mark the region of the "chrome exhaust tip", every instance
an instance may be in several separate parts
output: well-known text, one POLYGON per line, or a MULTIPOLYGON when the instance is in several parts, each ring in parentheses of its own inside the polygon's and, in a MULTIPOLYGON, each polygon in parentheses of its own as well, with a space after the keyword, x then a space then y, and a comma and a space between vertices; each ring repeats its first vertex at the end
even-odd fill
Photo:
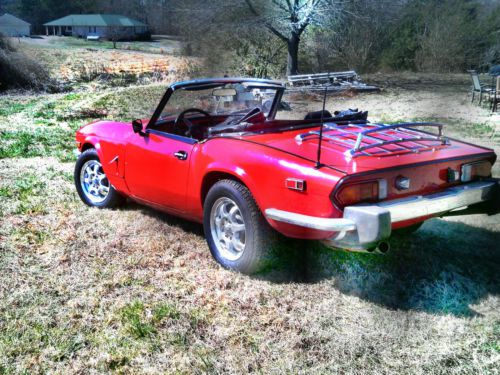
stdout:
POLYGON ((390 243, 386 241, 382 241, 380 242, 379 242, 376 248, 376 251, 380 253, 385 254, 390 250, 390 243))

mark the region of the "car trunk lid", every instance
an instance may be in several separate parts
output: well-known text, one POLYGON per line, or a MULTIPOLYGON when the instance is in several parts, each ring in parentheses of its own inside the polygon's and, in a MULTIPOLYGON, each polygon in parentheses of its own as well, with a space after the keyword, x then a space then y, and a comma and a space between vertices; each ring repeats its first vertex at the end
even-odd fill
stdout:
MULTIPOLYGON (((361 173, 380 169, 446 160, 450 160, 492 154, 492 150, 444 137, 442 130, 442 125, 425 123, 417 124, 398 124, 392 125, 370 124, 351 124, 339 126, 332 123, 324 123, 320 160, 321 164, 349 174, 361 173), (429 133, 428 129, 435 130, 429 133)), ((247 139, 305 158, 313 162, 317 161, 318 155, 320 126, 305 129, 268 133, 251 136, 247 139)))

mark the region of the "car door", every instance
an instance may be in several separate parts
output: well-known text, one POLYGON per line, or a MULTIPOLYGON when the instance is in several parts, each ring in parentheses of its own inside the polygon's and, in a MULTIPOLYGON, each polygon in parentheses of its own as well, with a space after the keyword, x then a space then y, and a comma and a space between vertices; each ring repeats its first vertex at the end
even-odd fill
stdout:
POLYGON ((132 196, 174 211, 183 212, 186 206, 186 196, 190 159, 196 141, 192 139, 149 129, 144 135, 132 134, 126 146, 125 179, 132 196))

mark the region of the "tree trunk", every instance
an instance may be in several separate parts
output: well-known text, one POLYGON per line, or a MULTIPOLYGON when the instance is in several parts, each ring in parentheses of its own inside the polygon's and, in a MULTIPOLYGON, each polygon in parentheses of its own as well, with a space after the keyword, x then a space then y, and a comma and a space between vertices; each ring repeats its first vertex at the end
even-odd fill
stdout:
POLYGON ((298 55, 300 39, 300 35, 296 33, 292 33, 291 37, 289 38, 287 43, 288 45, 287 71, 287 76, 294 75, 298 74, 298 55))

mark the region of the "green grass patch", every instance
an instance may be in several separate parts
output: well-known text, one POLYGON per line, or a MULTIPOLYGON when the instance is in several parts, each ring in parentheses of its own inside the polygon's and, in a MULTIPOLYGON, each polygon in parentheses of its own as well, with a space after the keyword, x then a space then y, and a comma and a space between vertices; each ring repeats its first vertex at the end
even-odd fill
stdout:
POLYGON ((11 323, 3 332, 0 339, 0 351, 8 358, 14 358, 27 355, 38 355, 44 350, 49 349, 51 353, 50 356, 53 361, 58 362, 71 358, 77 352, 85 346, 85 342, 78 332, 58 326, 52 327, 46 323, 28 322, 29 319, 21 317, 10 322, 11 323))
POLYGON ((56 102, 50 102, 43 105, 33 114, 34 118, 44 118, 42 119, 51 118, 55 118, 56 116, 55 107, 56 109, 56 102))
POLYGON ((33 226, 26 226, 14 231, 13 234, 14 239, 20 244, 24 243, 31 246, 39 246, 41 245, 51 238, 52 234, 50 231, 42 229, 37 228, 33 226))
POLYGON ((36 104, 36 100, 30 100, 26 102, 22 102, 6 99, 8 100, 0 100, 0 117, 6 117, 20 113, 25 111, 31 108, 36 104))
MULTIPOLYGON (((80 49, 103 50, 113 50, 115 49, 112 41, 105 40, 95 41, 87 41, 86 39, 73 37, 62 37, 64 38, 52 39, 49 44, 39 45, 41 46, 36 45, 35 48, 57 49, 64 50, 80 49)), ((175 53, 179 47, 177 42, 173 41, 164 40, 160 42, 146 41, 138 41, 116 42, 116 50, 125 50, 143 52, 158 54, 175 53)))
POLYGON ((93 102, 92 107, 94 111, 99 112, 105 111, 110 114, 108 117, 115 120, 126 121, 132 120, 138 118, 143 118, 151 116, 161 99, 166 89, 166 85, 155 85, 151 86, 144 86, 121 90, 105 94, 93 102), (136 98, 142 98, 139 100, 136 98))
MULTIPOLYGON (((15 183, 0 186, 0 198, 6 198, 0 205, 0 213, 13 212, 17 214, 40 214, 46 212, 46 204, 41 198, 45 191, 46 185, 35 175, 31 173, 20 174, 15 183)), ((36 235, 43 236, 43 232, 36 235)))
POLYGON ((121 309, 120 314, 121 319, 122 323, 126 327, 126 331, 134 337, 138 339, 142 339, 150 336, 156 332, 154 325, 146 318, 145 313, 145 307, 142 301, 135 301, 121 309))
POLYGON ((75 147, 74 141, 75 131, 84 124, 97 119, 107 118, 126 121, 136 118, 144 118, 151 114, 159 101, 165 89, 162 85, 150 87, 139 87, 111 92, 93 100, 90 96, 79 93, 71 93, 56 99, 47 100, 47 96, 25 102, 8 100, 0 101, 0 116, 6 116, 6 123, 10 122, 8 117, 18 113, 27 118, 21 124, 17 119, 7 126, 3 126, 0 131, 0 159, 9 158, 22 158, 53 156, 64 162, 75 161, 73 151, 75 147), (77 105, 84 100, 89 101, 82 108, 77 105), (138 102, 137 97, 142 97, 138 102))
POLYGON ((159 324, 165 319, 170 319, 175 320, 179 319, 181 315, 179 311, 178 311, 176 307, 170 304, 165 303, 155 306, 152 311, 152 322, 155 324, 159 324))
MULTIPOLYGON (((174 305, 166 303, 161 303, 148 306, 141 301, 136 300, 124 306, 119 312, 121 322, 125 328, 125 331, 135 339, 142 339, 151 338, 157 334, 162 325, 177 321, 181 318, 181 312, 174 305)), ((205 320, 203 313, 197 310, 191 312, 187 317, 191 326, 196 325, 205 320)), ((179 338, 177 332, 172 336, 174 341, 179 340, 183 342, 188 338, 179 338)))
POLYGON ((20 200, 25 200, 34 195, 37 195, 41 193, 45 186, 45 184, 41 181, 40 181, 36 175, 30 173, 26 173, 18 177, 17 181, 14 184, 8 194, 20 200))
POLYGON ((59 39, 52 39, 49 45, 45 45, 53 48, 66 49, 83 48, 106 49, 113 49, 113 43, 109 41, 104 41, 92 42, 82 38, 64 37, 59 39))
POLYGON ((82 99, 82 94, 78 93, 70 93, 63 97, 62 100, 67 101, 74 101, 82 99))
MULTIPOLYGON (((57 293, 37 290, 28 295, 22 294, 18 300, 15 309, 9 308, 5 310, 5 304, 0 311, 0 373, 33 373, 33 371, 28 371, 28 367, 20 366, 26 358, 38 356, 46 352, 46 358, 54 362, 65 361, 75 357, 76 353, 86 346, 88 342, 86 338, 92 333, 77 324, 58 322, 58 317, 64 316, 60 311, 58 305, 61 301, 57 293), (17 371, 9 371, 15 367, 17 371)), ((40 374, 47 371, 35 371, 40 374)), ((47 287, 54 286, 47 283, 47 287)))
POLYGON ((103 115, 102 111, 96 111, 92 109, 78 110, 73 109, 74 102, 79 100, 81 96, 78 94, 70 94, 57 101, 51 101, 40 105, 32 115, 36 124, 47 125, 51 126, 56 125, 61 122, 83 119, 84 120, 93 120, 97 118, 101 118, 103 115))
POLYGON ((56 156, 62 161, 70 161, 75 159, 72 152, 75 147, 74 142, 74 130, 70 129, 54 128, 44 128, 32 130, 26 130, 0 131, 0 159, 7 158, 27 157, 48 156, 56 156))

